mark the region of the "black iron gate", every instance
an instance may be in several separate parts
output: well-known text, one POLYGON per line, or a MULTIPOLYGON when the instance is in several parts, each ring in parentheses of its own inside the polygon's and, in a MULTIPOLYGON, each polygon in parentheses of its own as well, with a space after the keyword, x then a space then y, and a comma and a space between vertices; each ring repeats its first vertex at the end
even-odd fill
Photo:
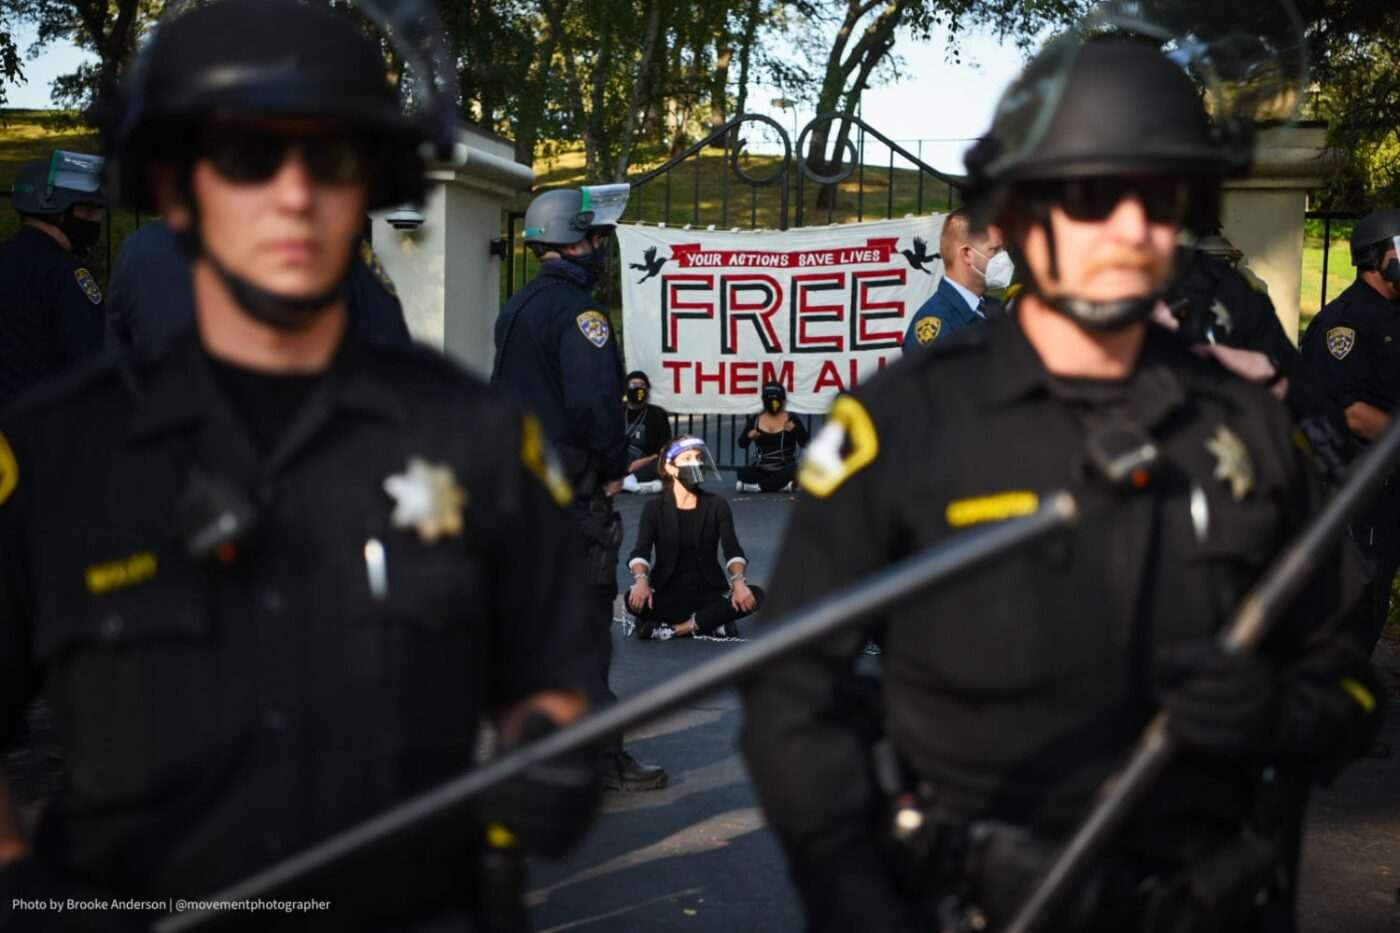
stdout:
MULTIPOLYGON (((939 171, 853 114, 832 113, 817 116, 797 134, 797 141, 773 118, 755 113, 737 116, 661 164, 629 178, 633 191, 623 221, 706 229, 777 229, 918 215, 934 209, 950 210, 960 202, 961 180, 939 171)), ((745 420, 741 415, 672 415, 673 430, 704 437, 724 469, 733 469, 743 461, 738 441, 745 420)), ((507 298, 537 271, 537 262, 521 241, 523 212, 508 213, 505 238, 510 247, 504 263, 505 294, 507 298)), ((599 300, 614 312, 620 311, 620 265, 614 244, 607 281, 600 286, 599 300)), ((810 431, 819 427, 825 416, 802 416, 810 431)))

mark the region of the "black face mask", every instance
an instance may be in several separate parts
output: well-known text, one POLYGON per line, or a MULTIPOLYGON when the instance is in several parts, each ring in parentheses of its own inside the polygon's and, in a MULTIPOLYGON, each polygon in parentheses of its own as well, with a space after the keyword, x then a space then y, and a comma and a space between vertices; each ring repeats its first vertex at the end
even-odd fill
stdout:
POLYGON ((55 224, 69 240, 73 254, 82 258, 95 244, 100 237, 102 222, 76 217, 69 211, 60 217, 55 224))
POLYGON ((783 400, 779 398, 774 397, 767 400, 767 406, 769 411, 775 414, 779 412, 783 405, 783 400))
POLYGON ((703 467, 699 464, 687 464, 678 466, 678 480, 685 489, 693 491, 700 488, 704 479, 703 467))
POLYGON ((626 398, 631 403, 639 406, 646 403, 648 396, 648 389, 644 386, 639 386, 628 389, 626 398))
POLYGON ((1392 258, 1381 270, 1381 275, 1384 280, 1390 283, 1395 287, 1400 288, 1400 258, 1392 258))

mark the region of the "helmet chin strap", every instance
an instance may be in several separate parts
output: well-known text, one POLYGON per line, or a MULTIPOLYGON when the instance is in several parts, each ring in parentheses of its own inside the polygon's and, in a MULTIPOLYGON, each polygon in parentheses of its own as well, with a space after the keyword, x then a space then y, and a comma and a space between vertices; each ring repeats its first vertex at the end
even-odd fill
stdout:
MULTIPOLYGON (((1147 319, 1165 290, 1142 296, 1105 300, 1096 300, 1066 295, 1051 296, 1046 293, 1033 270, 1019 250, 1014 250, 1017 267, 1027 271, 1026 290, 1035 295, 1045 304, 1088 330, 1104 333, 1120 330, 1147 319)), ((1045 234, 1049 253, 1050 274, 1054 280, 1059 278, 1058 259, 1055 237, 1048 217, 1040 221, 1045 234)))
POLYGON ((276 329, 290 332, 304 330, 324 311, 346 294, 352 263, 347 263, 344 273, 332 286, 320 293, 303 297, 290 296, 264 289, 226 268, 203 243, 198 231, 199 219, 196 214, 189 229, 176 235, 177 242, 182 252, 192 260, 201 257, 207 260, 234 299, 236 305, 253 319, 276 329))

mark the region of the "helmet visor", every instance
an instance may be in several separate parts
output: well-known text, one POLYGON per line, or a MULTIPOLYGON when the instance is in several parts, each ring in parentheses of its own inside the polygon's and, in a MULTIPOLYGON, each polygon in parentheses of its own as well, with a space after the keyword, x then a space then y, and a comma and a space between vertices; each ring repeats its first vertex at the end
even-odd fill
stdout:
POLYGON ((625 211, 630 195, 630 183, 593 186, 585 186, 581 188, 582 200, 579 216, 591 215, 586 222, 589 228, 616 226, 625 211))
POLYGON ((59 188, 80 192, 94 194, 100 192, 105 159, 101 156, 58 150, 51 155, 48 176, 48 185, 50 189, 59 188))

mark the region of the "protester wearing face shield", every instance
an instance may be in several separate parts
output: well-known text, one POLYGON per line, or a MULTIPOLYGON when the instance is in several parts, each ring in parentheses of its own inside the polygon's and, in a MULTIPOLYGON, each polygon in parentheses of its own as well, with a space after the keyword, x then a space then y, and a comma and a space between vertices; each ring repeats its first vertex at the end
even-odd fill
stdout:
POLYGON ((755 613, 765 597, 761 589, 746 582, 747 559, 735 532, 733 516, 727 499, 703 487, 706 481, 719 475, 702 439, 684 435, 675 437, 660 459, 667 494, 647 503, 642 513, 637 542, 627 564, 635 579, 627 597, 628 606, 638 619, 637 637, 660 640, 689 636, 738 637, 737 620, 755 613), (716 561, 716 553, 723 552, 724 566, 716 561))
POLYGON ((56 150, 49 159, 24 166, 15 180, 12 205, 21 217, 21 229, 0 247, 0 301, 5 305, 0 317, 0 405, 101 348, 105 325, 102 290, 84 263, 85 255, 98 239, 108 203, 101 183, 102 157, 56 150))
POLYGON ((628 473, 623 482, 623 491, 635 493, 658 493, 662 491, 662 484, 657 466, 660 453, 670 442, 672 435, 670 417, 664 408, 650 403, 650 382, 646 372, 634 371, 627 375, 623 409, 623 415, 628 448, 628 473))
MULTIPOLYGON (((1313 375, 1322 382, 1331 402, 1342 409, 1354 448, 1363 450, 1390 422, 1400 398, 1400 250, 1400 209, 1376 210, 1356 223, 1351 239, 1352 260, 1357 270, 1356 280, 1313 319, 1302 340, 1302 356, 1313 375)), ((1400 480, 1392 477, 1350 531, 1367 558, 1371 625, 1370 644, 1374 645, 1384 628, 1389 609, 1391 581, 1400 562, 1400 480)))
POLYGON ((967 212, 960 208, 947 215, 940 238, 940 252, 944 265, 944 274, 933 296, 916 311, 905 334, 904 347, 909 348, 931 344, 958 329, 999 317, 1005 310, 988 292, 1002 293, 1010 286, 1014 270, 1011 258, 1005 250, 1001 230, 993 225, 980 230, 971 229, 967 212))
POLYGON ((768 382, 761 389, 762 410, 748 418, 737 441, 739 447, 749 451, 749 463, 737 470, 736 491, 754 493, 763 492, 792 491, 800 448, 807 445, 809 436, 806 426, 786 408, 786 389, 780 382, 768 382))

